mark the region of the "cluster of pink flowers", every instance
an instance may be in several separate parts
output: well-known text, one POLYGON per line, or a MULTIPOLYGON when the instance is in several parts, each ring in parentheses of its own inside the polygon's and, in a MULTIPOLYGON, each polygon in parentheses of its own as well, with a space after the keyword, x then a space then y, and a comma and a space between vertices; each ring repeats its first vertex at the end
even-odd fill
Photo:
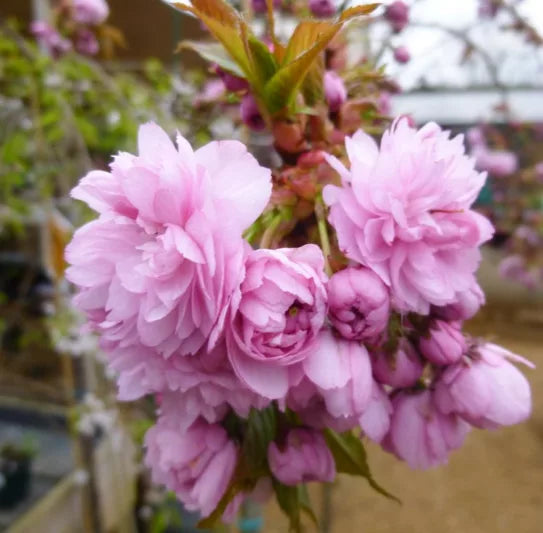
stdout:
POLYGON ((61 3, 56 10, 57 25, 53 25, 46 21, 41 20, 33 22, 30 29, 39 44, 54 57, 59 57, 74 49, 81 54, 91 56, 96 55, 99 50, 99 43, 95 34, 95 27, 103 23, 109 15, 109 6, 105 0, 72 0, 61 3))
POLYGON ((518 167, 518 160, 516 155, 512 152, 505 150, 494 150, 488 147, 486 141, 483 131, 477 127, 473 127, 467 133, 468 142, 471 148, 471 154, 475 159, 478 170, 485 171, 494 177, 505 177, 517 171, 518 167))
MULTIPOLYGON (((242 234, 261 215, 271 196, 271 172, 259 165, 242 144, 234 141, 213 142, 195 151, 178 135, 176 147, 159 127, 150 123, 139 130, 139 155, 119 153, 108 172, 94 171, 83 178, 72 194, 98 212, 98 218, 79 229, 67 249, 68 279, 80 288, 74 302, 87 316, 117 373, 121 399, 155 395, 159 406, 157 424, 146 434, 147 462, 155 480, 174 491, 187 508, 209 516, 225 493, 242 458, 243 435, 225 422, 233 416, 243 425, 252 410, 273 409, 288 416, 267 449, 265 474, 260 473, 254 491, 269 494, 269 480, 286 485, 335 479, 336 464, 322 432, 325 428, 340 432, 357 429, 415 468, 426 468, 445 462, 450 451, 460 446, 470 427, 493 428, 520 422, 530 414, 530 389, 524 376, 510 363, 521 359, 499 347, 469 339, 461 331, 461 322, 473 316, 485 299, 473 275, 479 263, 479 246, 493 234, 488 221, 470 209, 485 179, 464 152, 461 138, 451 139, 433 123, 417 131, 400 119, 383 137, 380 148, 362 131, 345 140, 350 169, 329 155, 328 160, 341 176, 341 184, 324 187, 324 199, 330 208, 329 219, 349 266, 328 277, 322 250, 314 243, 295 248, 252 250, 242 234)), ((238 494, 222 517, 231 519, 246 494, 238 494)))

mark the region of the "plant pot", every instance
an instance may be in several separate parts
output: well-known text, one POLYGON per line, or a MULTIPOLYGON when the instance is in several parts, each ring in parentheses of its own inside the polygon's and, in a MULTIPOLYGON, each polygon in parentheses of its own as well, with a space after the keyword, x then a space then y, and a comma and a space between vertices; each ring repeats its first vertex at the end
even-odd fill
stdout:
POLYGON ((31 477, 31 467, 32 461, 28 458, 18 460, 10 458, 0 458, 0 508, 10 508, 15 506, 26 498, 29 492, 31 477))

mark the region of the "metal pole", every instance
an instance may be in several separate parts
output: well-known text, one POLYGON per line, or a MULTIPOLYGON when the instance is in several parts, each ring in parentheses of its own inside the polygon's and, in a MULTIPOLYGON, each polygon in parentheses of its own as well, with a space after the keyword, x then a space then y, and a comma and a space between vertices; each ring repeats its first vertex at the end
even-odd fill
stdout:
POLYGON ((47 20, 51 9, 50 5, 49 0, 32 0, 32 10, 33 20, 47 20))
POLYGON ((331 533, 332 517, 332 492, 333 488, 332 484, 328 483, 324 483, 322 486, 321 497, 321 515, 320 519, 321 523, 321 533, 331 533))

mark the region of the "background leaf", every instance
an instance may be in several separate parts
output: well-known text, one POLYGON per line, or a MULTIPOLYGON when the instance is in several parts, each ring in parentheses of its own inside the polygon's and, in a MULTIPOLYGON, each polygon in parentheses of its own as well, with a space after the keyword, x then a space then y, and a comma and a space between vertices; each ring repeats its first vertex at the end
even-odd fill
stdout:
POLYGON ((219 43, 210 43, 186 40, 180 43, 178 49, 191 49, 203 58, 211 63, 215 63, 225 70, 239 77, 244 77, 245 75, 239 66, 226 52, 223 46, 219 43))

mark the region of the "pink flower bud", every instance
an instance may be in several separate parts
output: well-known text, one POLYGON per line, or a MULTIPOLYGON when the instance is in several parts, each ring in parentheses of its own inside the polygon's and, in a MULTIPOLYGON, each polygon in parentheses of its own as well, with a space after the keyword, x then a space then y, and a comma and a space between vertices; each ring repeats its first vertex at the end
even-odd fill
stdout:
MULTIPOLYGON (((258 14, 266 13, 267 11, 267 5, 266 0, 252 0, 252 6, 255 13, 260 13, 258 14)), ((281 6, 282 2, 282 0, 273 0, 273 4, 274 8, 277 8, 281 6)))
POLYGON ((372 361, 372 366, 373 374, 377 381, 384 384, 399 388, 409 387, 414 385, 422 375, 423 369, 423 363, 412 343, 405 338, 401 338, 397 351, 392 356, 382 351, 375 354, 372 361))
POLYGON ((332 0, 309 0, 309 8, 312 14, 317 17, 321 18, 325 18, 333 16, 337 10, 336 6, 332 0))
POLYGON ((242 121, 250 128, 256 131, 263 130, 265 127, 265 123, 263 118, 259 110, 255 98, 250 94, 246 94, 243 98, 240 105, 240 113, 242 121))
POLYGON ((331 323, 343 337, 353 340, 371 340, 384 331, 387 325, 389 316, 389 297, 387 288, 377 275, 370 270, 362 267, 358 268, 350 267, 334 274, 328 283, 329 314, 331 323))
POLYGON ((395 32, 399 32, 403 30, 408 23, 409 19, 409 7, 402 1, 396 1, 386 7, 384 18, 390 23, 392 27, 395 32))
POLYGON ((97 54, 99 50, 99 44, 93 32, 83 29, 78 34, 75 43, 75 47, 78 52, 83 55, 92 56, 97 54))
POLYGON ((377 100, 376 105, 378 112, 382 115, 390 115, 392 107, 391 100, 391 95, 388 91, 384 91, 379 94, 377 100))
POLYGON ((220 77, 225 86, 228 91, 235 92, 243 91, 248 89, 249 87, 247 80, 232 74, 223 69, 216 64, 212 70, 220 77))
POLYGON ((410 60, 410 54, 408 50, 405 46, 401 46, 394 49, 394 59, 399 63, 404 64, 409 62, 410 60))
POLYGON ((326 99, 330 110, 334 112, 339 110, 341 106, 347 99, 347 92, 342 79, 335 71, 326 71, 324 75, 324 90, 326 99))
POLYGON ((524 376, 510 361, 520 362, 533 367, 530 362, 494 344, 488 343, 472 348, 470 355, 458 363, 446 369, 436 385, 436 402, 443 413, 455 413, 476 427, 490 429, 516 424, 525 420, 531 415, 531 396, 530 385, 524 376))
POLYGON ((444 414, 436 408, 434 397, 428 389, 414 394, 403 392, 395 395, 392 401, 393 411, 390 430, 384 442, 385 449, 392 452, 400 459, 405 460, 412 469, 426 469, 446 463, 450 452, 460 447, 470 429, 470 425, 453 414, 444 414))
POLYGON ((270 444, 268 450, 268 458, 271 470, 274 476, 282 483, 293 486, 302 483, 311 481, 332 482, 336 473, 334 460, 321 433, 311 429, 295 428, 288 433, 284 446, 280 448, 274 441, 270 444))
POLYGON ((543 183, 543 161, 542 161, 538 163, 534 166, 535 172, 536 179, 539 183, 543 183))
POLYGON ((297 162, 297 166, 303 168, 309 168, 314 167, 321 164, 325 162, 325 157, 326 153, 321 150, 312 150, 299 155, 297 162))
POLYGON ((479 0, 479 4, 478 13, 481 18, 494 18, 496 15, 500 6, 499 1, 493 0, 479 0))
POLYGON ((458 362, 462 356, 466 351, 466 342, 460 328, 462 326, 456 322, 447 322, 440 320, 435 320, 430 328, 429 337, 420 337, 418 346, 422 355, 435 365, 449 365, 458 362))
POLYGON ((222 80, 218 79, 211 79, 205 83, 200 93, 195 97, 194 101, 194 105, 198 107, 202 105, 209 104, 216 102, 222 98, 225 93, 225 86, 222 80))

